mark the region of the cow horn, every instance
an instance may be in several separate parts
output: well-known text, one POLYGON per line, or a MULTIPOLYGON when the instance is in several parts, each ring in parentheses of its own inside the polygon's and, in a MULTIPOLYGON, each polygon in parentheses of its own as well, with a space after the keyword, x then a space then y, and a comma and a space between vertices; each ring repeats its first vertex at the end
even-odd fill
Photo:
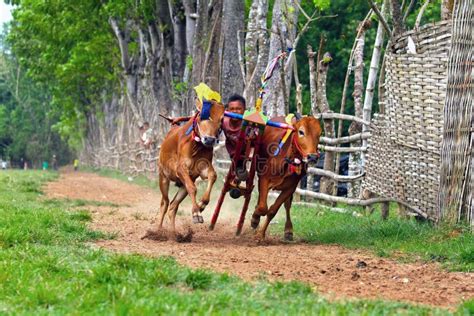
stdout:
POLYGON ((301 120, 302 116, 300 113, 295 113, 294 116, 296 120, 297 121, 301 120))

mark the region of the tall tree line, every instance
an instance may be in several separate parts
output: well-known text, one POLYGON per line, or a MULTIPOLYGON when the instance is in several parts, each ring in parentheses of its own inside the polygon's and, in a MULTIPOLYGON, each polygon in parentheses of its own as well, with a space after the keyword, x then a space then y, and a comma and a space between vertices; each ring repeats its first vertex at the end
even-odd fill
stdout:
POLYGON ((0 160, 8 161, 14 167, 23 167, 25 162, 30 166, 39 167, 43 161, 52 162, 52 156, 56 155, 60 164, 70 163, 73 156, 67 144, 61 138, 55 126, 59 119, 60 112, 52 106, 52 99, 46 88, 40 83, 35 82, 28 76, 8 50, 8 45, 0 37, 0 160))

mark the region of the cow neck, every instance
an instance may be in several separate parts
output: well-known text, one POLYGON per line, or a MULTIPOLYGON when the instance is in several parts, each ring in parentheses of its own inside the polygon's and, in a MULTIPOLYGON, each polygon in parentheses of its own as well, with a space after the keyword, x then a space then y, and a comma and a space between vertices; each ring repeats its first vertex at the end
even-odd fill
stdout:
POLYGON ((307 156, 307 155, 301 147, 297 142, 296 136, 296 132, 294 130, 292 138, 292 147, 294 147, 298 153, 302 158, 306 158, 307 156))
POLYGON ((191 137, 191 143, 192 149, 191 154, 192 156, 196 156, 201 150, 206 149, 208 149, 203 145, 202 144, 201 139, 201 135, 198 123, 198 118, 200 114, 199 110, 193 117, 193 121, 191 126, 187 129, 192 129, 190 133, 191 137))
POLYGON ((200 112, 198 112, 192 117, 191 124, 186 128, 185 135, 186 136, 191 136, 192 140, 198 142, 198 140, 196 140, 196 138, 197 136, 200 140, 200 137, 197 119, 199 115, 200 112))
POLYGON ((306 170, 306 163, 302 161, 305 156, 304 152, 298 144, 296 140, 296 133, 297 132, 293 131, 291 136, 291 140, 288 146, 286 151, 284 160, 287 164, 287 169, 286 169, 289 174, 300 174, 306 170))
POLYGON ((295 158, 302 159, 304 156, 304 152, 298 144, 297 145, 296 138, 296 133, 297 132, 293 131, 290 135, 291 141, 286 143, 283 147, 281 153, 284 153, 286 159, 287 158, 293 159, 295 158))

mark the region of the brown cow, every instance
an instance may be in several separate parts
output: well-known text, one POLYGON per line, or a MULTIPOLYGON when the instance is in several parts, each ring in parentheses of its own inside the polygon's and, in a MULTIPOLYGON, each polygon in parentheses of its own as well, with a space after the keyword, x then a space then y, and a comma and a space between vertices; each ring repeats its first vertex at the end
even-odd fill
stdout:
POLYGON ((161 146, 158 163, 159 171, 159 185, 162 196, 160 208, 159 229, 163 228, 162 227, 165 214, 169 211, 169 215, 172 227, 172 233, 175 234, 175 219, 177 210, 179 205, 188 194, 191 196, 192 204, 192 214, 194 223, 202 223, 203 219, 200 214, 209 202, 211 190, 217 178, 216 172, 212 166, 213 150, 213 146, 217 143, 224 111, 224 106, 217 102, 213 101, 208 114, 209 118, 203 119, 201 114, 202 104, 197 102, 198 113, 190 120, 182 126, 172 128, 164 140, 161 146), (196 197, 197 190, 194 182, 199 177, 208 180, 207 189, 198 203, 196 197), (174 182, 180 187, 170 204, 168 194, 170 181, 174 182))
MULTIPOLYGON (((263 135, 258 172, 259 179, 258 186, 259 194, 258 203, 252 216, 251 226, 255 229, 259 226, 260 217, 266 215, 266 220, 262 227, 257 231, 256 239, 260 240, 264 240, 266 231, 270 222, 277 213, 283 202, 286 210, 286 215, 285 232, 284 236, 286 240, 292 240, 293 236, 293 229, 290 214, 290 210, 294 193, 301 178, 306 174, 307 162, 317 160, 319 139, 322 131, 319 121, 313 117, 298 117, 298 119, 293 119, 293 124, 294 130, 283 147, 280 153, 276 156, 274 154, 276 146, 282 138, 284 132, 280 129, 267 126, 263 135), (272 189, 282 191, 273 205, 268 209, 267 202, 268 193, 272 189)), ((273 121, 284 122, 284 118, 278 117, 271 120, 273 121)))

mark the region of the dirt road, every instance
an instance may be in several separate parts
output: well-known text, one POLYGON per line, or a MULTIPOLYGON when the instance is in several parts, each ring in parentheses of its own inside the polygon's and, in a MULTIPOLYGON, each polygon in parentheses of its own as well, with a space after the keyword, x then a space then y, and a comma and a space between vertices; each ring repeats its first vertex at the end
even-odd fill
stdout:
POLYGON ((148 230, 154 229, 160 199, 159 192, 136 185, 87 173, 64 172, 57 182, 49 183, 45 189, 48 198, 59 198, 80 199, 115 203, 120 207, 102 206, 87 206, 93 215, 92 228, 103 231, 117 233, 117 239, 98 241, 97 245, 117 252, 128 253, 135 253, 151 256, 172 255, 179 263, 195 268, 205 268, 237 275, 249 281, 264 276, 271 280, 297 280, 311 284, 319 292, 332 299, 347 298, 363 298, 402 301, 428 305, 453 308, 463 300, 474 297, 474 273, 451 273, 441 270, 438 265, 421 263, 405 264, 377 257, 366 251, 349 250, 339 246, 296 243, 287 244, 280 241, 280 236, 271 237, 268 245, 258 245, 254 240, 247 221, 242 236, 234 237, 238 206, 241 201, 227 202, 215 230, 211 232, 206 229, 215 203, 215 196, 204 213, 205 225, 192 225, 188 198, 183 202, 178 219, 181 231, 186 231, 188 226, 195 232, 191 243, 178 243, 174 241, 141 240, 148 230))

